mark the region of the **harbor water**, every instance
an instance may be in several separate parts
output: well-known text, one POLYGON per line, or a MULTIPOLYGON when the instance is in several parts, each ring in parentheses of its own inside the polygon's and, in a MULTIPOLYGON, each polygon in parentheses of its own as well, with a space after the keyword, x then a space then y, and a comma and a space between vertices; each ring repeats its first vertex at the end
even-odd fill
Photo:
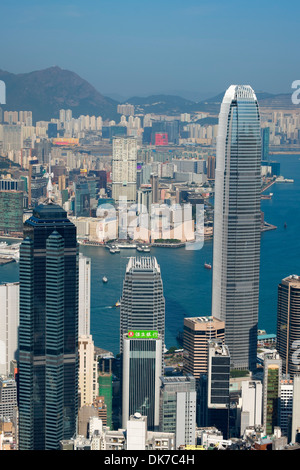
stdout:
MULTIPOLYGON (((276 183, 265 192, 273 194, 272 199, 261 200, 261 208, 264 213, 265 221, 277 227, 276 229, 262 233, 261 242, 259 328, 271 333, 276 333, 277 300, 277 288, 281 279, 291 274, 300 274, 300 155, 272 155, 272 160, 278 161, 281 166, 281 173, 284 177, 293 179, 295 183, 276 183)), ((183 329, 183 318, 191 316, 205 316, 211 313, 212 270, 205 269, 204 263, 212 263, 212 240, 207 240, 201 250, 187 250, 183 247, 179 248, 151 248, 151 252, 143 255, 156 257, 161 268, 166 306, 166 348, 177 345, 176 335, 183 329)), ((126 265, 130 256, 140 256, 136 249, 121 249, 119 253, 111 254, 106 248, 90 246, 81 246, 80 251, 91 259, 91 331, 95 346, 119 354, 119 323, 120 309, 114 306, 121 296, 126 265), (107 284, 101 281, 105 275, 108 279, 107 284)), ((18 281, 18 263, 0 266, 0 283, 18 281)))

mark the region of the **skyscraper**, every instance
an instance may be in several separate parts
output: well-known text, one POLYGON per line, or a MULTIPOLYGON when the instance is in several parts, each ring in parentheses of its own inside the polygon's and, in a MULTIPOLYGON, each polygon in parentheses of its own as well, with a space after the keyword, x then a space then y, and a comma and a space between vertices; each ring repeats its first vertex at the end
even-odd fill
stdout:
POLYGON ((230 367, 241 369, 254 368, 256 364, 259 284, 261 219, 260 206, 261 178, 260 179, 261 153, 260 118, 256 95, 250 86, 231 85, 226 92, 220 109, 216 161, 214 225, 212 315, 225 321, 225 342, 229 349, 232 363, 230 367))
POLYGON ((112 197, 117 203, 122 198, 126 198, 126 203, 132 204, 136 202, 136 189, 137 167, 137 142, 135 138, 131 137, 123 137, 117 138, 117 137, 113 139, 112 179, 112 197))
POLYGON ((91 284, 91 259, 84 256, 80 252, 79 257, 79 306, 78 335, 90 335, 90 306, 91 284))
POLYGON ((160 268, 155 257, 131 257, 127 265, 123 287, 120 312, 120 350, 122 353, 123 347, 123 335, 128 333, 129 330, 155 330, 160 334, 164 343, 165 323, 165 300, 163 294, 163 287, 160 268))
POLYGON ((300 363, 297 353, 297 349, 299 349, 300 335, 300 276, 295 275, 291 275, 282 280, 278 287, 277 325, 277 350, 282 360, 282 370, 283 374, 289 374, 292 379, 294 375, 300 373, 300 363))
POLYGON ((268 127, 262 129, 262 161, 268 161, 269 159, 269 144, 270 128, 268 127))
POLYGON ((13 360, 17 360, 18 348, 18 338, 19 316, 19 283, 6 283, 0 285, 0 360, 0 375, 9 375, 10 363, 13 360))
POLYGON ((180 377, 161 377, 161 384, 160 407, 160 427, 162 432, 174 432, 176 437, 176 446, 177 450, 181 445, 195 445, 196 437, 196 383, 195 378, 190 375, 180 377))
POLYGON ((187 353, 184 359, 184 374, 191 374, 198 380, 202 374, 207 374, 208 368, 208 349, 209 341, 213 340, 224 343, 225 331, 224 322, 212 317, 207 317, 192 317, 184 319, 183 346, 184 349, 187 353))
POLYGON ((76 227, 67 218, 66 211, 50 201, 35 208, 32 215, 24 224, 24 239, 20 248, 20 317, 19 342, 19 450, 58 450, 60 440, 71 438, 76 431, 76 423, 78 404, 78 245, 76 239, 76 227))
POLYGON ((149 430, 158 430, 159 424, 160 381, 163 371, 162 365, 163 361, 163 345, 161 336, 155 332, 151 331, 151 337, 131 337, 130 332, 123 335, 122 374, 122 428, 126 427, 128 418, 136 413, 146 416, 149 430))

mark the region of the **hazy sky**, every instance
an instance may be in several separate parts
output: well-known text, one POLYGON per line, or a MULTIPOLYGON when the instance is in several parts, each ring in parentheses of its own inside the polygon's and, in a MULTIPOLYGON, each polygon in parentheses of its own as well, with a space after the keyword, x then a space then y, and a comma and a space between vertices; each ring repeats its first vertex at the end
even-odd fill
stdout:
POLYGON ((125 97, 158 92, 174 93, 178 91, 195 92, 201 95, 223 92, 230 84, 240 83, 249 84, 257 91, 280 92, 291 92, 291 82, 300 78, 299 57, 300 1, 254 0, 250 1, 240 0, 213 1, 191 0, 87 0, 83 1, 47 0, 0 0, 0 69, 16 73, 30 72, 55 65, 74 71, 93 85, 103 94, 115 93, 125 97))

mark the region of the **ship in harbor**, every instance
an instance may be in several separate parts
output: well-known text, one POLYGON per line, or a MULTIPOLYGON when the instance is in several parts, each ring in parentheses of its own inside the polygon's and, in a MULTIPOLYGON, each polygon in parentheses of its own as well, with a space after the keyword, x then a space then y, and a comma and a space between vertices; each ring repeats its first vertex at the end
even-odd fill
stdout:
POLYGON ((204 266, 206 269, 212 269, 211 263, 206 263, 205 261, 204 266))
POLYGON ((0 245, 0 258, 4 260, 12 260, 18 262, 19 260, 20 243, 17 243, 9 245, 9 244, 5 242, 1 242, 0 245))

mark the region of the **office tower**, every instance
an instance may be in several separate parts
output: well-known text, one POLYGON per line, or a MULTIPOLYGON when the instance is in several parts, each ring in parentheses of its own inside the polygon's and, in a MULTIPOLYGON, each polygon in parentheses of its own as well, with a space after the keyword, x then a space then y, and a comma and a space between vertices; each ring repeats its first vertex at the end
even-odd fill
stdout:
POLYGON ((269 159, 269 144, 270 128, 268 127, 266 127, 262 129, 262 152, 261 157, 262 161, 268 161, 269 159))
POLYGON ((135 138, 129 137, 125 137, 121 138, 114 138, 113 141, 112 175, 112 198, 118 203, 121 198, 126 198, 127 204, 132 204, 136 202, 136 188, 137 166, 137 142, 135 138))
POLYGON ((213 259, 212 315, 225 321, 225 342, 229 349, 232 363, 231 367, 237 369, 252 369, 256 367, 260 255, 261 217, 260 209, 261 175, 261 153, 260 120, 258 104, 255 94, 250 86, 233 86, 229 87, 224 96, 220 111, 216 158, 213 259))
MULTIPOLYGON (((146 214, 150 215, 151 213, 151 208, 153 200, 152 189, 150 185, 141 185, 140 189, 137 192, 137 202, 139 214, 146 214)), ((146 221, 147 223, 147 227, 149 227, 149 222, 148 217, 146 221)))
POLYGON ((0 376, 0 418, 8 419, 16 424, 17 409, 18 405, 17 398, 17 385, 15 379, 11 377, 0 376))
POLYGON ((264 357, 264 368, 263 391, 263 424, 266 434, 269 435, 273 433, 275 427, 279 425, 279 411, 280 389, 280 385, 282 377, 282 362, 277 352, 268 354, 267 352, 264 357))
POLYGON ((222 432, 225 439, 227 439, 229 431, 229 408, 230 404, 229 391, 230 369, 230 353, 227 346, 221 343, 213 341, 209 341, 208 360, 207 389, 208 424, 209 427, 214 425, 222 432))
POLYGON ((215 164, 216 160, 215 156, 208 156, 207 163, 207 178, 213 180, 215 179, 215 164))
POLYGON ((184 374, 190 374, 198 380, 202 374, 207 374, 208 368, 208 344, 210 340, 215 340, 219 342, 224 342, 225 332, 225 327, 224 322, 216 318, 203 316, 205 317, 192 317, 184 319, 183 346, 184 349, 187 353, 184 359, 184 374))
POLYGON ((255 380, 251 380, 247 381, 242 381, 241 386, 241 416, 240 435, 242 436, 247 427, 256 427, 262 425, 262 385, 261 381, 255 380))
POLYGON ((79 378, 80 407, 87 405, 92 405, 98 393, 97 385, 98 381, 97 372, 97 361, 95 355, 95 349, 93 340, 91 335, 82 335, 78 337, 79 366, 78 374, 79 378))
POLYGON ((282 434, 288 438, 289 443, 291 439, 291 431, 293 408, 293 381, 289 375, 283 375, 281 380, 280 387, 280 411, 279 409, 280 422, 279 422, 282 434))
POLYGON ((4 155, 6 155, 11 151, 16 152, 21 151, 21 150, 23 146, 23 126, 15 124, 6 124, 8 125, 3 125, 3 141, 2 148, 4 155))
POLYGON ((75 202, 74 215, 77 217, 89 217, 90 215, 90 189, 89 189, 87 181, 81 180, 75 183, 75 202))
POLYGON ((150 182, 152 189, 152 202, 155 204, 159 203, 160 198, 159 193, 159 184, 158 175, 156 174, 151 174, 150 178, 150 182))
MULTIPOLYGON (((75 434, 78 405, 78 250, 75 225, 68 220, 66 212, 59 206, 50 201, 35 208, 32 216, 24 222, 24 239, 20 247, 19 275, 20 279, 20 318, 19 341, 19 450, 52 450, 59 449, 59 440, 71 438, 75 434)), ((49 199, 52 194, 49 188, 49 199)))
POLYGON ((9 375, 10 369, 10 364, 12 360, 17 360, 18 348, 19 309, 19 283, 6 283, 0 285, 0 375, 9 375))
POLYGON ((23 199, 24 193, 21 191, 7 190, 9 191, 0 191, 0 234, 21 234, 23 227, 23 199))
POLYGON ((91 262, 90 258, 84 256, 81 252, 79 255, 79 309, 78 328, 78 332, 79 336, 84 335, 90 335, 90 307, 91 285, 91 262))
POLYGON ((293 409, 292 420, 291 441, 293 443, 298 442, 299 444, 300 440, 300 402, 299 398, 300 394, 300 374, 298 374, 294 376, 293 381, 293 409))
POLYGON ((181 377, 161 377, 160 408, 160 430, 163 432, 171 432, 175 434, 176 449, 183 445, 195 445, 196 435, 196 387, 195 378, 190 375, 181 377))
POLYGON ((123 336, 130 330, 143 330, 156 331, 160 334, 164 345, 165 323, 165 300, 163 294, 163 286, 160 267, 155 257, 131 257, 127 265, 123 287, 120 311, 120 351, 123 352, 123 336))
POLYGON ((282 370, 283 374, 289 374, 292 379, 295 374, 300 374, 300 362, 297 356, 297 349, 299 349, 300 339, 300 276, 295 275, 291 275, 282 280, 278 287, 277 325, 277 350, 282 360, 282 370))
POLYGON ((154 331, 144 332, 136 332, 129 332, 123 335, 122 376, 122 428, 126 427, 128 418, 135 413, 139 413, 143 416, 147 416, 148 429, 153 431, 158 430, 159 422, 160 377, 163 375, 163 344, 161 335, 154 331), (141 336, 145 333, 145 337, 141 336))

